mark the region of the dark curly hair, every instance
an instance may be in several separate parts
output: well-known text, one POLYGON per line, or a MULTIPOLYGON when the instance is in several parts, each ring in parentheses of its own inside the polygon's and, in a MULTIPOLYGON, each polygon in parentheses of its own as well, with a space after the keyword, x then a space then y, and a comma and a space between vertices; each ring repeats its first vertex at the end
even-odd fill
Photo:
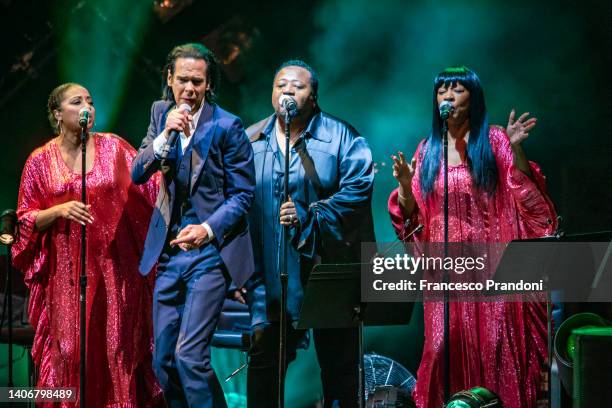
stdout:
POLYGON ((83 86, 77 83, 69 82, 60 85, 53 89, 48 98, 47 107, 47 116, 51 127, 56 134, 59 134, 60 130, 58 124, 56 117, 55 119, 54 111, 59 109, 62 101, 67 90, 74 86, 83 86))
POLYGON ((205 98, 207 102, 211 104, 215 102, 220 84, 220 69, 219 64, 213 52, 203 45, 198 43, 187 43, 173 48, 168 55, 162 73, 162 98, 165 100, 174 101, 174 96, 171 88, 167 83, 167 76, 169 71, 174 76, 176 60, 180 58, 187 58, 200 59, 206 62, 207 81, 209 85, 209 89, 205 93, 205 98))

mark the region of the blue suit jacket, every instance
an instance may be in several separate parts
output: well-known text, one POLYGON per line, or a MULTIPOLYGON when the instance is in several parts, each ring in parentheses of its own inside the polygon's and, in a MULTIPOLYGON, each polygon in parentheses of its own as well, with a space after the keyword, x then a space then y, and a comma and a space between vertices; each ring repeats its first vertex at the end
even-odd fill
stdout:
MULTIPOLYGON (((251 275, 254 270, 252 248, 246 217, 254 197, 255 183, 252 148, 239 118, 213 104, 212 117, 207 120, 202 116, 198 122, 192 141, 192 173, 190 183, 191 200, 200 222, 207 221, 215 235, 211 244, 216 245, 225 264, 235 284, 240 287, 251 275)), ((163 177, 155 208, 150 222, 139 270, 143 275, 147 275, 156 263, 167 239, 175 194, 173 171, 163 177)), ((168 101, 155 101, 152 107, 150 123, 147 134, 143 140, 132 166, 132 179, 137 185, 146 182, 156 171, 160 170, 160 162, 155 156, 153 148, 153 140, 164 130, 167 114, 175 105, 168 101)))

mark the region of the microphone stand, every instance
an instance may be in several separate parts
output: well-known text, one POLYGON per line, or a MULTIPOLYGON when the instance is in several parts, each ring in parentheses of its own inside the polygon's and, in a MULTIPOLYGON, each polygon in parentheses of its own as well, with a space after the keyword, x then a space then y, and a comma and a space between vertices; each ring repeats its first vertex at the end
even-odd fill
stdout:
MULTIPOLYGON (((13 273, 11 248, 14 241, 16 218, 16 214, 14 210, 5 210, 2 214, 2 234, 0 237, 0 243, 4 244, 6 249, 6 271, 7 275, 4 302, 7 308, 8 351, 8 372, 7 387, 14 387, 13 378, 13 286, 12 277, 13 273)), ((12 406, 11 402, 8 406, 12 406)), ((0 321, 0 326, 3 324, 0 321)))
MULTIPOLYGON (((287 318, 287 303, 288 269, 288 242, 290 225, 285 225, 283 229, 282 240, 282 259, 280 275, 281 291, 279 334, 280 338, 279 345, 279 355, 278 404, 279 408, 284 408, 284 393, 286 362, 286 336, 287 326, 286 322, 287 318)), ((285 134, 284 178, 283 195, 285 203, 288 199, 289 195, 289 166, 290 144, 290 130, 291 116, 288 110, 284 114, 285 134)))
MULTIPOLYGON (((79 386, 80 392, 79 407, 86 408, 86 290, 87 286, 86 263, 86 224, 81 225, 81 260, 80 277, 79 281, 80 285, 80 295, 79 299, 80 303, 80 379, 79 386)), ((81 141, 82 153, 81 151, 82 167, 81 173, 82 179, 82 184, 81 199, 82 203, 86 205, 87 201, 86 192, 86 144, 88 135, 86 122, 81 128, 81 141)))
POLYGON ((8 374, 7 387, 13 387, 13 315, 13 308, 12 289, 13 285, 12 280, 12 271, 11 248, 12 244, 8 244, 6 247, 7 252, 6 259, 7 287, 5 291, 5 298, 8 298, 8 314, 7 318, 8 328, 8 374))
MULTIPOLYGON (((449 298, 449 294, 447 289, 447 285, 444 285, 443 300, 443 311, 444 327, 443 331, 444 339, 444 401, 448 401, 450 394, 450 321, 449 298)), ((448 257, 449 233, 448 198, 448 127, 447 118, 444 118, 442 125, 443 151, 444 175, 444 238, 444 258, 448 257)), ((443 275, 443 282, 448 283, 449 278, 448 271, 444 270, 443 275)))
POLYGON ((405 242, 414 235, 422 231, 425 225, 419 223, 418 226, 412 230, 408 230, 410 222, 409 220, 404 223, 404 232, 402 237, 396 238, 394 242, 381 253, 377 251, 370 259, 370 263, 374 262, 374 259, 380 257, 384 257, 390 252, 395 249, 398 245, 407 243, 405 242))

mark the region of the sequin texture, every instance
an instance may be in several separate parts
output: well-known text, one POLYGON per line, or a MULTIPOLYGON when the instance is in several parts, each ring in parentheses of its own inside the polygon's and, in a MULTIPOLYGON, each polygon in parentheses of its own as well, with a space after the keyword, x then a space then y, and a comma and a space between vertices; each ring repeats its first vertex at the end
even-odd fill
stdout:
MULTIPOLYGON (((92 168, 87 174, 87 200, 95 221, 87 227, 87 386, 87 405, 93 407, 124 407, 151 406, 161 401, 161 392, 151 368, 152 330, 151 324, 152 278, 143 278, 138 272, 138 264, 157 190, 156 179, 142 186, 132 185, 130 177, 130 166, 136 152, 127 142, 115 135, 104 133, 95 133, 95 156, 92 168)), ((18 202, 19 234, 13 249, 14 263, 25 275, 25 281, 30 290, 29 317, 35 332, 32 355, 39 372, 37 387, 79 387, 79 289, 81 227, 79 223, 60 218, 49 228, 41 232, 36 232, 35 223, 39 211, 81 197, 81 175, 72 172, 64 162, 57 144, 52 140, 34 151, 29 157, 23 170, 18 202)), ((72 402, 47 406, 75 406, 72 402)))
MULTIPOLYGON (((507 408, 535 408, 541 372, 547 356, 546 308, 543 303, 492 302, 456 302, 450 304, 450 317, 451 393, 477 386, 485 386, 498 394, 507 408)), ((556 216, 554 208, 545 191, 544 178, 537 164, 529 162, 534 181, 514 166, 512 150, 507 136, 501 128, 491 127, 489 136, 499 173, 497 191, 492 195, 474 188, 469 168, 465 165, 449 167, 449 242, 508 242, 514 239, 539 237, 553 233, 556 228, 556 216)), ((421 363, 417 373, 417 384, 413 395, 418 408, 443 407, 443 304, 439 302, 424 302, 425 341, 421 363)), ((416 151, 417 166, 411 189, 417 202, 417 210, 412 216, 410 230, 420 222, 425 229, 414 237, 416 242, 444 242, 443 177, 438 177, 431 195, 425 199, 419 183, 422 143, 416 151)), ((405 221, 398 203, 397 188, 390 196, 388 204, 393 226, 400 237, 404 235, 405 221)))

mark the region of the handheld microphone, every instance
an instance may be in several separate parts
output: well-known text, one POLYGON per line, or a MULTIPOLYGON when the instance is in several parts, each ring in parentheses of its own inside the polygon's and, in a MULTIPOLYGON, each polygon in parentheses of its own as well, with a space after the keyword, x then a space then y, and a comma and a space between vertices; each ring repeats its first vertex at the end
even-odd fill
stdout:
POLYGON ((279 99, 279 104, 282 112, 287 114, 291 118, 297 116, 298 111, 297 104, 294 98, 290 96, 282 94, 279 99))
POLYGON ((86 128, 88 124, 91 113, 89 107, 84 107, 80 109, 79 114, 79 124, 81 128, 86 128))
MULTIPOLYGON (((164 146, 161 155, 161 160, 165 161, 170 151, 174 146, 177 142, 180 132, 172 128, 169 132, 166 144, 164 146)), ((189 114, 192 109, 190 105, 186 104, 181 104, 177 109, 182 110, 189 114)))
POLYGON ((4 245, 11 245, 14 241, 16 230, 17 218, 15 210, 9 209, 3 211, 0 217, 1 224, 0 231, 0 243, 4 245))
POLYGON ((451 102, 447 101, 444 101, 439 104, 439 110, 440 116, 443 120, 447 120, 448 118, 454 110, 454 107, 453 107, 451 102))

